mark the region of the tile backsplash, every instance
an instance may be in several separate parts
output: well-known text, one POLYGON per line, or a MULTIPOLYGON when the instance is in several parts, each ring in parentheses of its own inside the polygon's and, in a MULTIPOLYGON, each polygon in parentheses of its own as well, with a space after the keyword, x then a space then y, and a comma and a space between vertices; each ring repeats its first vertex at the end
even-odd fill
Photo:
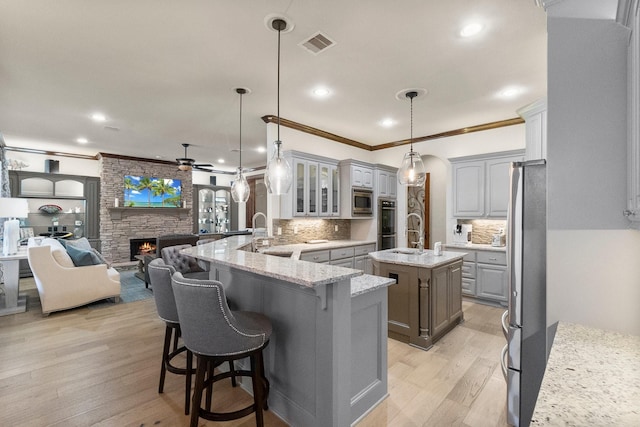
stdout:
POLYGON ((504 229, 506 234, 506 227, 507 225, 506 220, 458 220, 458 224, 472 224, 472 243, 479 244, 491 244, 493 234, 499 233, 500 229, 504 229))
POLYGON ((273 222, 273 233, 277 243, 281 245, 286 244, 303 243, 309 240, 323 239, 332 240, 346 240, 350 239, 351 231, 351 225, 350 220, 332 219, 294 219, 290 220, 276 219, 273 222), (277 231, 280 226, 282 234, 278 236, 277 231))

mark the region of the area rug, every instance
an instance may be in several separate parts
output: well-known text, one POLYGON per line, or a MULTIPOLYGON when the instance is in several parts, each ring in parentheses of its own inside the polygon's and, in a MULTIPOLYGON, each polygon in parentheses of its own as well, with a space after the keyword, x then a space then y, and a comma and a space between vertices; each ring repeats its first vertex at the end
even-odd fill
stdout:
MULTIPOLYGON (((146 288, 144 281, 134 275, 137 270, 116 268, 120 272, 121 291, 119 304, 129 303, 131 302, 138 301, 153 297, 153 294, 150 288, 146 288)), ((116 304, 111 300, 101 300, 88 305, 88 307, 95 308, 112 305, 116 304)))
MULTIPOLYGON (((153 294, 150 288, 145 288, 145 282, 134 275, 137 269, 121 268, 117 268, 120 274, 121 289, 120 300, 116 303, 112 299, 96 301, 83 307, 90 308, 99 308, 112 306, 118 304, 123 304, 146 299, 153 297, 153 294)), ((20 294, 27 294, 27 310, 41 310, 40 300, 33 277, 20 278, 20 294)))

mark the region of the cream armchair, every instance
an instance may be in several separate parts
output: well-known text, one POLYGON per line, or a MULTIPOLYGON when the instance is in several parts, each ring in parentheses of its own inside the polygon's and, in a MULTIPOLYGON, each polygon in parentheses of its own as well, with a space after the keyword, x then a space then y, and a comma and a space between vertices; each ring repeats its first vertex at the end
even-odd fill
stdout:
POLYGON ((108 268, 106 264, 91 265, 76 267, 63 246, 54 239, 44 239, 40 246, 29 245, 28 250, 28 261, 33 274, 41 302, 43 314, 47 315, 52 312, 76 307, 107 298, 113 298, 118 302, 120 294, 120 275, 114 268, 108 268))

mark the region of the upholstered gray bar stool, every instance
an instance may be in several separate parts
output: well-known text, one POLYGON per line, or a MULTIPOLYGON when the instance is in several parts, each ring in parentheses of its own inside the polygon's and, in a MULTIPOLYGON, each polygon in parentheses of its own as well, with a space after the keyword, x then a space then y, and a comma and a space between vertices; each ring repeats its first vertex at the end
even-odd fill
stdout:
POLYGON ((150 262, 148 266, 149 279, 152 287, 157 310, 159 316, 166 324, 160 377, 158 393, 163 393, 166 371, 177 374, 186 376, 185 393, 185 415, 189 414, 190 403, 191 377, 193 373, 192 364, 193 357, 191 352, 184 346, 178 348, 178 339, 181 335, 181 330, 171 283, 171 279, 176 270, 170 265, 165 264, 162 258, 157 258, 150 262), (186 368, 178 368, 171 363, 173 358, 186 351, 186 368), (173 349, 171 349, 171 343, 173 337, 173 349))
POLYGON ((185 278, 181 273, 176 272, 171 279, 184 342, 187 347, 197 358, 197 369, 192 404, 191 427, 197 427, 199 418, 214 421, 224 421, 238 419, 255 412, 256 426, 263 426, 263 410, 267 409, 267 401, 269 390, 269 383, 264 374, 263 350, 268 344, 272 330, 271 321, 265 316, 258 313, 242 311, 231 311, 228 306, 222 283, 212 280, 201 280, 185 278), (202 391, 211 388, 215 382, 234 375, 251 377, 253 390, 253 404, 242 409, 231 412, 211 412, 210 399, 202 408, 202 391), (213 374, 213 368, 227 361, 232 361, 249 357, 251 370, 238 370, 213 374))
POLYGON ((209 273, 200 267, 196 258, 180 253, 181 250, 193 247, 188 244, 182 244, 173 246, 166 247, 161 250, 161 256, 165 263, 174 267, 176 271, 182 273, 185 277, 205 280, 209 278, 209 273))

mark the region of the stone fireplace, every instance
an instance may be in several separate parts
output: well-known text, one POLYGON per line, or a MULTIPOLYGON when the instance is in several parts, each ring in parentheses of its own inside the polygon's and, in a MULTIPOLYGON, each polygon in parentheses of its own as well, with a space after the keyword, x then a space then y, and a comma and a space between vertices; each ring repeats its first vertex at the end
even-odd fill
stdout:
POLYGON ((154 236, 154 238, 138 238, 129 240, 130 254, 130 260, 134 261, 136 255, 143 255, 152 254, 152 255, 156 253, 156 246, 157 240, 154 236))
POLYGON ((192 176, 190 171, 180 171, 173 162, 159 161, 119 156, 111 154, 100 153, 101 170, 100 191, 100 229, 101 251, 105 257, 115 263, 131 261, 130 239, 154 239, 160 235, 173 234, 193 233, 193 226, 191 210, 192 204, 192 176), (186 208, 123 208, 124 192, 124 175, 143 176, 180 179, 182 184, 182 201, 186 203, 186 208), (114 206, 116 197, 119 201, 119 207, 114 206))

